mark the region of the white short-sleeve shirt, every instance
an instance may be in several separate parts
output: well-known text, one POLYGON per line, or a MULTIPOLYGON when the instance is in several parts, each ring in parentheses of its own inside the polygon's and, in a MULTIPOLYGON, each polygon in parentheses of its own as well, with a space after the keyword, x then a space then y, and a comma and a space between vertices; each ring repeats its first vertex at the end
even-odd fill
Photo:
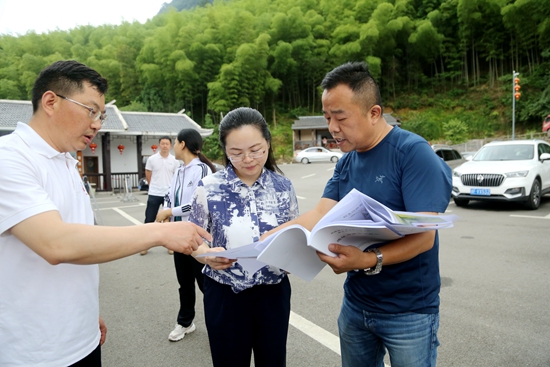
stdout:
POLYGON ((98 296, 99 270, 97 265, 50 264, 11 234, 10 228, 32 216, 49 211, 58 211, 65 222, 93 225, 93 212, 89 198, 76 167, 77 161, 68 153, 58 153, 31 128, 26 124, 18 123, 16 130, 11 134, 0 138, 0 170, 2 177, 0 181, 0 366, 64 366, 73 364, 91 353, 99 344, 99 301, 98 296))
POLYGON ((171 181, 173 176, 180 164, 171 153, 167 157, 163 157, 159 152, 149 157, 146 163, 146 170, 152 171, 151 181, 149 184, 148 194, 154 196, 160 196, 164 197, 169 191, 171 181))

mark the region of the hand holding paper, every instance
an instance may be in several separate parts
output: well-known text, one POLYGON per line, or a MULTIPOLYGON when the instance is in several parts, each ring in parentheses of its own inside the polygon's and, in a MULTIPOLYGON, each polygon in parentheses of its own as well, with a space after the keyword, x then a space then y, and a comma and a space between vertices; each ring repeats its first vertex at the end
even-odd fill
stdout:
POLYGON ((237 259, 232 259, 225 257, 217 256, 221 252, 225 252, 224 248, 220 247, 214 247, 212 248, 208 248, 205 253, 204 253, 195 257, 199 257, 204 258, 204 262, 212 268, 216 270, 222 270, 231 267, 233 263, 237 261, 237 259))
MULTIPOLYGON (((328 262, 336 264, 336 269, 340 270, 337 259, 330 260, 328 256, 334 258, 338 255, 329 250, 329 245, 333 243, 353 247, 340 252, 341 256, 346 256, 364 250, 371 245, 395 240, 411 234, 453 227, 453 221, 459 217, 453 215, 435 215, 407 212, 393 211, 377 201, 354 189, 332 208, 317 224, 311 232, 299 225, 292 225, 278 231, 261 241, 234 249, 219 253, 219 256, 237 258, 239 263, 248 271, 256 271, 263 265, 271 265, 287 271, 305 280, 312 280, 328 262), (320 260, 317 251, 325 255, 324 262, 320 260), (245 265, 246 261, 254 266, 245 265)), ((341 268, 342 272, 350 270, 348 265, 342 264, 341 268)))
POLYGON ((318 255, 321 261, 329 265, 336 274, 341 274, 353 270, 364 268, 364 265, 359 261, 362 259, 363 251, 353 246, 346 246, 338 244, 331 244, 329 247, 331 251, 337 255, 336 257, 318 253, 318 255))

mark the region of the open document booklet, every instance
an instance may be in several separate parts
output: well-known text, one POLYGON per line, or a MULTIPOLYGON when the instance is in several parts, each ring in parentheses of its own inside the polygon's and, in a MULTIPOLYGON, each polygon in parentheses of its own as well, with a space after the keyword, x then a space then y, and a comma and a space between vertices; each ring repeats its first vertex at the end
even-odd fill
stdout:
POLYGON ((223 257, 237 260, 244 270, 252 273, 267 265, 283 269, 307 281, 312 280, 323 268, 326 264, 320 260, 316 253, 318 251, 330 256, 336 255, 328 250, 329 244, 334 243, 356 247, 363 250, 373 244, 394 240, 407 235, 432 230, 453 227, 453 221, 459 217, 453 215, 434 215, 394 211, 359 191, 353 189, 328 212, 317 224, 311 232, 299 225, 291 225, 273 234, 261 241, 240 247, 219 252, 203 254, 198 257, 210 256, 223 257))

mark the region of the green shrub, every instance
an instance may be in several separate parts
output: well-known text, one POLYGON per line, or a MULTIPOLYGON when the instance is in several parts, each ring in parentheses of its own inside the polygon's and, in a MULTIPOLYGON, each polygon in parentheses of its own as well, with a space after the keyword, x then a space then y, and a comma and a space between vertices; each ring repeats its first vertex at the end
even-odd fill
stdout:
POLYGON ((443 122, 443 127, 445 139, 452 144, 458 144, 467 141, 469 136, 468 126, 462 121, 457 119, 452 119, 447 122, 443 122))

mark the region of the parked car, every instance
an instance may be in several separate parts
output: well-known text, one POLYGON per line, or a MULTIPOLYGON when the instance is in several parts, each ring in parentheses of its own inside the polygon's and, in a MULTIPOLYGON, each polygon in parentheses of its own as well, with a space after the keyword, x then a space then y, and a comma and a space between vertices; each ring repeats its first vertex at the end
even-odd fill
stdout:
POLYGON ((451 147, 447 145, 437 144, 433 144, 432 148, 436 154, 446 162, 451 168, 454 168, 467 161, 461 154, 461 153, 451 147))
POLYGON ((493 200, 523 202, 527 208, 534 210, 539 207, 542 196, 550 191, 550 144, 542 140, 514 140, 493 142, 484 145, 471 160, 454 169, 453 174, 453 186, 452 195, 456 206, 466 206, 470 200, 493 200))
POLYGON ((300 163, 307 164, 311 162, 331 162, 336 163, 343 155, 343 153, 334 151, 321 147, 310 147, 295 153, 294 161, 300 163))

